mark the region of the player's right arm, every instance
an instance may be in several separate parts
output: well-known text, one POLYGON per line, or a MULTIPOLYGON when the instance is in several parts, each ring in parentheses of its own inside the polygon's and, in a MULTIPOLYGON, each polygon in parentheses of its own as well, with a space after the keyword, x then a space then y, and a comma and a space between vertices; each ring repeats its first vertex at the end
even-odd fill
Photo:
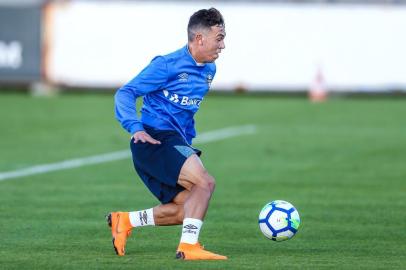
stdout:
POLYGON ((136 142, 141 141, 143 143, 147 142, 153 144, 161 144, 161 142, 157 140, 156 140, 150 136, 147 132, 143 131, 138 131, 133 134, 134 143, 138 143, 136 142))
POLYGON ((145 68, 133 79, 118 90, 115 95, 115 115, 117 120, 119 121, 123 128, 133 135, 135 142, 140 141, 142 142, 159 143, 146 133, 144 129, 141 121, 137 116, 136 99, 149 93, 162 89, 167 82, 168 72, 166 62, 164 58, 159 56, 153 59, 149 65, 145 68))

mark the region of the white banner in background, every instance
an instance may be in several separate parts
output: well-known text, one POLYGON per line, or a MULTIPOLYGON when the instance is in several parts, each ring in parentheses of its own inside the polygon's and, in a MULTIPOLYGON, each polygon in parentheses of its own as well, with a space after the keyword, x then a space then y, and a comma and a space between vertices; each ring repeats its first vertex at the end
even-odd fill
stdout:
MULTIPOLYGON (((260 3, 220 3, 213 5, 223 13, 226 23, 226 48, 217 61, 218 71, 212 86, 216 89, 230 90, 241 87, 251 90, 291 90, 308 88, 314 79, 318 70, 322 71, 328 88, 348 91, 406 89, 406 8, 397 6, 317 5, 280 5, 260 3)), ((74 1, 51 4, 46 25, 47 41, 48 46, 46 70, 47 78, 57 83, 73 86, 98 87, 117 87, 130 80, 147 65, 154 56, 169 53, 185 45, 187 41, 186 28, 190 14, 201 8, 207 8, 212 5, 203 2, 191 3, 136 2, 112 1, 105 2, 74 1)))

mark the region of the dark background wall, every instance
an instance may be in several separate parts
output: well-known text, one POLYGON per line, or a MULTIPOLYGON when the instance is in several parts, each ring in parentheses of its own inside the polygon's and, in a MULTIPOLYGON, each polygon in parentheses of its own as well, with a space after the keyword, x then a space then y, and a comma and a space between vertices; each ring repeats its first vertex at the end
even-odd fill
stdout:
POLYGON ((29 82, 39 80, 41 75, 41 7, 37 6, 2 6, 0 9, 0 82, 29 82))

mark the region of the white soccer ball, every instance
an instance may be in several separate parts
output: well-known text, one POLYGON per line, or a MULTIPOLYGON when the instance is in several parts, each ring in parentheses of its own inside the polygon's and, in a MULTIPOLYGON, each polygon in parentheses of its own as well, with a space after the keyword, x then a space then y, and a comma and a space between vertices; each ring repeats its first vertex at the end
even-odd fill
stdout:
POLYGON ((280 200, 276 200, 266 204, 261 211, 259 215, 259 226, 262 233, 268 238, 275 241, 282 241, 287 240, 291 238, 297 233, 300 223, 300 219, 299 214, 295 207, 291 203, 284 201, 280 200))

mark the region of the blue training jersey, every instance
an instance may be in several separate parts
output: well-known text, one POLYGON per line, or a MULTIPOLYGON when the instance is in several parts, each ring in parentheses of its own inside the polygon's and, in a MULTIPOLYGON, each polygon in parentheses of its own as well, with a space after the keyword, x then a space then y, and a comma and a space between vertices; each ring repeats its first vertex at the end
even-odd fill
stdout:
POLYGON ((214 63, 199 64, 192 58, 187 45, 182 48, 174 52, 167 55, 155 57, 148 66, 141 71, 136 77, 119 89, 115 95, 115 110, 116 118, 131 135, 138 131, 144 130, 143 123, 159 130, 176 130, 190 145, 196 134, 193 115, 197 112, 204 97, 208 91, 216 71, 216 67, 214 63), (143 95, 143 105, 141 111, 141 119, 137 118, 136 103, 136 99, 143 95))

